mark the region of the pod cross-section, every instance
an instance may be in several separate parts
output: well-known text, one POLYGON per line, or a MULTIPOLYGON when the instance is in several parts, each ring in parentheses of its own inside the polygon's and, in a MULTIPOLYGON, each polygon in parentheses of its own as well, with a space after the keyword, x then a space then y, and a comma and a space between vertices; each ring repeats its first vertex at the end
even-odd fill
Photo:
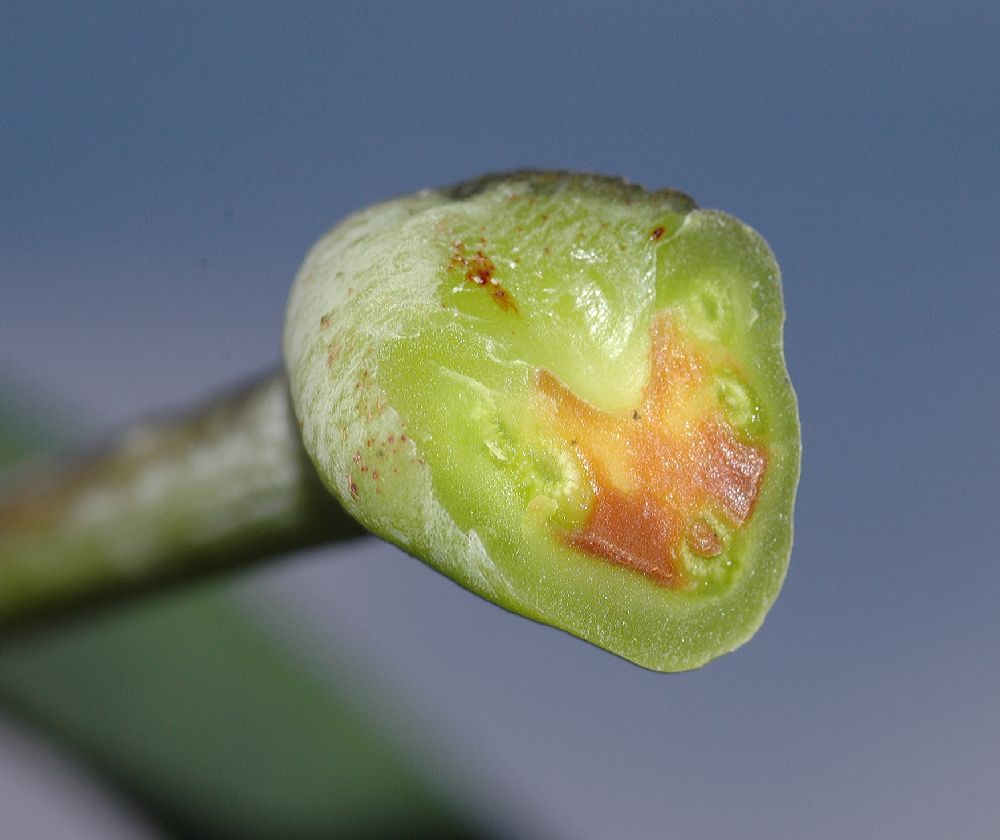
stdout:
POLYGON ((650 192, 615 179, 568 173, 528 172, 493 176, 448 189, 421 192, 372 207, 349 217, 313 247, 296 279, 286 317, 285 351, 292 396, 306 449, 328 488, 362 525, 491 601, 519 614, 561 628, 648 668, 673 671, 696 667, 742 644, 755 632, 778 593, 788 564, 800 449, 797 410, 782 350, 783 309, 778 266, 761 236, 721 212, 698 210, 688 197, 673 191, 650 192))

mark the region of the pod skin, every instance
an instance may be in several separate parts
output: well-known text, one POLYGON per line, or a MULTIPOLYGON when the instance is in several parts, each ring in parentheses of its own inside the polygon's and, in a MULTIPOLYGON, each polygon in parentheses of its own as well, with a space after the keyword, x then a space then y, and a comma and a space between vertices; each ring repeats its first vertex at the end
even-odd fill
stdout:
POLYGON ((800 450, 797 409, 783 359, 780 274, 768 244, 750 228, 724 213, 698 210, 688 197, 672 191, 649 192, 616 179, 559 172, 521 172, 406 196, 358 212, 333 229, 309 253, 291 293, 285 325, 285 353, 293 401, 306 448, 327 487, 362 525, 493 602, 524 616, 560 628, 650 669, 672 671, 694 668, 741 645, 756 631, 779 591, 788 564, 800 450))

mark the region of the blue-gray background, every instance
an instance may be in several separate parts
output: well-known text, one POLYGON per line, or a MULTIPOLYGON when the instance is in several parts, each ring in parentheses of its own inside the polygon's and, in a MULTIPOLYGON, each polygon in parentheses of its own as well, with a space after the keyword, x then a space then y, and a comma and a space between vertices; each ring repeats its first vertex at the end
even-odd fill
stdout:
MULTIPOLYGON (((391 692, 448 778, 480 789, 487 818, 568 838, 996 837, 1000 831, 1000 493, 1000 224, 1000 20, 993 4, 550 4, 170 4, 78 5, 0 4, 0 371, 79 409, 82 428, 109 428, 140 412, 189 401, 277 361, 283 300, 303 252, 336 219, 377 199, 490 171, 523 166, 591 169, 690 192, 702 205, 734 212, 768 237, 783 267, 787 310, 786 353, 800 401, 805 450, 792 565, 782 596, 753 643, 697 673, 667 677, 648 673, 571 638, 501 612, 384 545, 316 554, 239 577, 237 595, 271 624, 278 609, 299 616, 287 633, 319 671, 329 650, 364 663, 373 683, 391 692)), ((30 795, 0 788, 0 814, 22 814, 30 795)))

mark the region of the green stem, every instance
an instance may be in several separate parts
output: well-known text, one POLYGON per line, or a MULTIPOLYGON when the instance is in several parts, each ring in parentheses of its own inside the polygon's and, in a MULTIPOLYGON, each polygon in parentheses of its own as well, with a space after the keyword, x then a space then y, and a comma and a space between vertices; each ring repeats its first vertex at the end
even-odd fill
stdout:
POLYGON ((282 374, 269 375, 240 392, 212 402, 193 416, 146 423, 129 429, 110 449, 81 463, 40 476, 33 475, 0 498, 0 624, 47 614, 62 608, 235 565, 245 565, 268 556, 363 533, 322 486, 302 447, 282 374))

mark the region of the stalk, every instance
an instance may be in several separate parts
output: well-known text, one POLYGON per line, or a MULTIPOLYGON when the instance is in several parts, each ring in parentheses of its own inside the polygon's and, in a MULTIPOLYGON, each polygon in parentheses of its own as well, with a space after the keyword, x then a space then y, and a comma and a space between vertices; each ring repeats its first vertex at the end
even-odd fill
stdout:
POLYGON ((0 494, 0 624, 18 622, 139 589, 146 589, 226 568, 248 565, 273 555, 357 535, 362 532, 323 488, 302 447, 282 373, 273 373, 234 393, 218 398, 189 415, 155 420, 132 426, 103 451, 74 463, 37 468, 0 494))

